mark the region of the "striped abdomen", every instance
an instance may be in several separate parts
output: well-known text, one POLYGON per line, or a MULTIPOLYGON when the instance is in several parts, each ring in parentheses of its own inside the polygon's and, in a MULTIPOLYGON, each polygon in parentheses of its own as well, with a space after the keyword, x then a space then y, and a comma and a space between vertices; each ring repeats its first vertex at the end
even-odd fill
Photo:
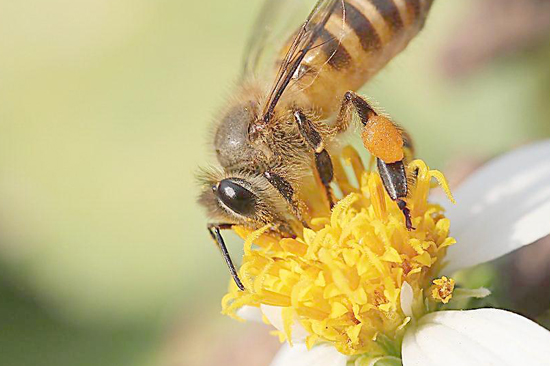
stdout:
POLYGON ((423 26, 429 9, 433 0, 345 0, 344 5, 340 2, 327 23, 317 43, 322 45, 309 52, 294 76, 293 91, 289 94, 296 98, 296 92, 304 98, 304 102, 320 111, 326 117, 334 113, 339 106, 345 92, 349 90, 357 90, 404 48, 423 26))

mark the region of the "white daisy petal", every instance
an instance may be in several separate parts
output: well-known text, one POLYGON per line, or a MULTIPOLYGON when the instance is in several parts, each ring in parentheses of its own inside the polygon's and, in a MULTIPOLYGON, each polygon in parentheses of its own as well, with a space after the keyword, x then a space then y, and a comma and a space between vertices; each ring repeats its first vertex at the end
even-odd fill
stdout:
MULTIPOLYGON (((282 314, 283 307, 265 305, 260 305, 261 311, 273 326, 278 330, 285 333, 284 324, 282 314)), ((301 325, 296 318, 291 327, 291 335, 293 343, 300 342, 304 342, 306 337, 309 335, 305 328, 301 325)))
POLYGON ((490 162, 471 175, 455 192, 456 205, 445 204, 447 211, 446 216, 451 220, 451 235, 456 238, 457 244, 450 247, 446 258, 450 263, 443 273, 450 274, 457 270, 492 260, 550 234, 550 139, 514 151, 490 162))
POLYGON ((408 328, 404 338, 402 349, 403 366, 515 366, 519 365, 540 366, 550 366, 550 332, 537 324, 519 315, 507 311, 496 309, 479 309, 464 311, 442 311, 429 314, 421 318, 416 326, 408 328))
POLYGON ((413 290, 411 286, 406 282, 403 282, 401 289, 400 296, 400 305, 402 310, 405 315, 405 316, 410 317, 412 318, 413 314, 412 308, 414 296, 413 290))
POLYGON ((270 366, 345 366, 347 361, 347 356, 340 353, 331 345, 327 344, 322 344, 315 346, 310 350, 308 351, 305 344, 297 344, 291 347, 287 342, 281 348, 273 360, 270 366))
POLYGON ((236 315, 241 318, 247 321, 261 322, 262 324, 262 314, 261 310, 257 307, 245 305, 237 310, 236 315))

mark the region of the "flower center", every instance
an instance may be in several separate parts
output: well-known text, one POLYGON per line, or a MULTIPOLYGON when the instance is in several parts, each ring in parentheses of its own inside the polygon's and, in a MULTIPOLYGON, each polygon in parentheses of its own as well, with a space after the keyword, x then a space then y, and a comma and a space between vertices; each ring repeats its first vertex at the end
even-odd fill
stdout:
POLYGON ((404 327, 410 320, 401 307, 401 291, 404 281, 412 287, 414 312, 423 311, 425 300, 447 302, 453 291, 447 280, 435 284, 431 293, 432 281, 440 270, 447 248, 456 242, 449 234, 450 223, 440 206, 427 201, 432 178, 436 179, 452 200, 445 179, 441 173, 430 169, 419 159, 408 164, 408 175, 415 178, 406 201, 411 213, 415 230, 407 230, 401 209, 387 196, 378 173, 365 170, 355 150, 346 147, 343 153, 344 161, 352 166, 359 186, 355 188, 349 182, 342 167, 336 162, 336 182, 345 196, 335 206, 329 216, 316 217, 311 221, 313 229, 304 229, 302 237, 282 239, 266 233, 267 227, 253 232, 241 227, 235 227, 235 231, 246 240, 243 262, 239 272, 247 290, 242 293, 233 283, 222 301, 223 313, 236 317, 235 312, 244 305, 258 306, 262 304, 283 307, 284 336, 290 340, 293 321, 297 320, 308 331, 307 344, 311 346, 318 342, 332 342, 340 352, 350 355, 365 353, 379 354, 384 352, 376 338, 382 335, 398 342, 404 331, 404 327))

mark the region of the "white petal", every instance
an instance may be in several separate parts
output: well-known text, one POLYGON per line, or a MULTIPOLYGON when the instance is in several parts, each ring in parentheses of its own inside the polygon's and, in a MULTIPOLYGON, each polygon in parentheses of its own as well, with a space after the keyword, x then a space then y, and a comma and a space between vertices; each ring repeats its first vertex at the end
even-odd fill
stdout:
POLYGON ((481 299, 491 295, 491 291, 489 289, 482 287, 475 289, 455 288, 452 294, 451 302, 461 301, 474 298, 477 299, 481 299))
POLYGON ((347 356, 340 353, 331 345, 327 344, 322 344, 315 346, 310 350, 308 351, 305 344, 297 344, 291 347, 286 342, 281 348, 273 360, 270 366, 345 366, 347 361, 347 356))
POLYGON ((401 289, 400 296, 400 305, 403 312, 407 317, 413 317, 412 304, 413 306, 414 295, 412 287, 406 282, 403 282, 401 289))
POLYGON ((520 365, 539 366, 550 366, 550 332, 537 324, 519 315, 502 310, 494 309, 479 309, 464 311, 443 311, 429 314, 421 318, 417 325, 408 329, 404 338, 402 349, 403 366, 516 366, 520 365))
POLYGON ((449 265, 443 272, 449 274, 457 270, 492 260, 550 234, 550 139, 514 151, 490 162, 471 175, 455 192, 456 205, 446 204, 447 216, 451 221, 451 235, 457 239, 457 243, 449 248, 448 255, 449 265))
POLYGON ((241 318, 248 321, 260 322, 264 322, 262 320, 262 313, 260 309, 260 308, 252 306, 245 305, 237 310, 236 315, 241 318))
MULTIPOLYGON (((279 307, 261 304, 263 305, 260 305, 261 311, 273 326, 278 330, 284 333, 284 324, 282 314, 283 307, 279 307)), ((305 328, 301 325, 297 319, 295 319, 291 327, 291 336, 293 342, 304 342, 306 337, 309 335, 305 328)))

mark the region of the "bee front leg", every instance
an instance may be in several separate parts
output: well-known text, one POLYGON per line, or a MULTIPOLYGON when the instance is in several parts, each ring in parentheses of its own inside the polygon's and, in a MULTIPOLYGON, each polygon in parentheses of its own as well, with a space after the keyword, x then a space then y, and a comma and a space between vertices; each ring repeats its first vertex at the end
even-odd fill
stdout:
POLYGON ((310 228, 303 218, 302 211, 300 204, 295 198, 294 192, 295 193, 294 189, 291 184, 280 175, 276 173, 270 171, 266 171, 263 175, 269 182, 282 196, 288 204, 291 210, 294 215, 300 222, 305 228, 310 228))
POLYGON ((215 242, 223 257, 229 269, 231 275, 235 283, 240 290, 244 292, 245 288, 240 279, 237 271, 234 265, 226 246, 223 238, 221 235, 220 230, 231 229, 233 225, 231 224, 221 223, 223 224, 208 224, 207 228, 212 238, 215 242))
POLYGON ((317 131, 313 125, 300 110, 294 112, 294 117, 299 129, 301 135, 312 149, 315 155, 315 166, 323 186, 331 209, 334 205, 334 200, 330 184, 334 177, 332 161, 328 151, 325 149, 321 134, 317 131))
POLYGON ((348 91, 345 95, 337 118, 335 127, 338 133, 347 130, 352 120, 352 112, 356 111, 363 126, 362 135, 363 144, 371 154, 377 158, 377 167, 386 191, 390 197, 398 206, 403 213, 407 230, 413 230, 410 212, 405 201, 408 191, 408 184, 405 166, 405 161, 411 157, 413 153, 410 137, 387 117, 379 115, 369 104, 366 100, 352 91, 348 91))

